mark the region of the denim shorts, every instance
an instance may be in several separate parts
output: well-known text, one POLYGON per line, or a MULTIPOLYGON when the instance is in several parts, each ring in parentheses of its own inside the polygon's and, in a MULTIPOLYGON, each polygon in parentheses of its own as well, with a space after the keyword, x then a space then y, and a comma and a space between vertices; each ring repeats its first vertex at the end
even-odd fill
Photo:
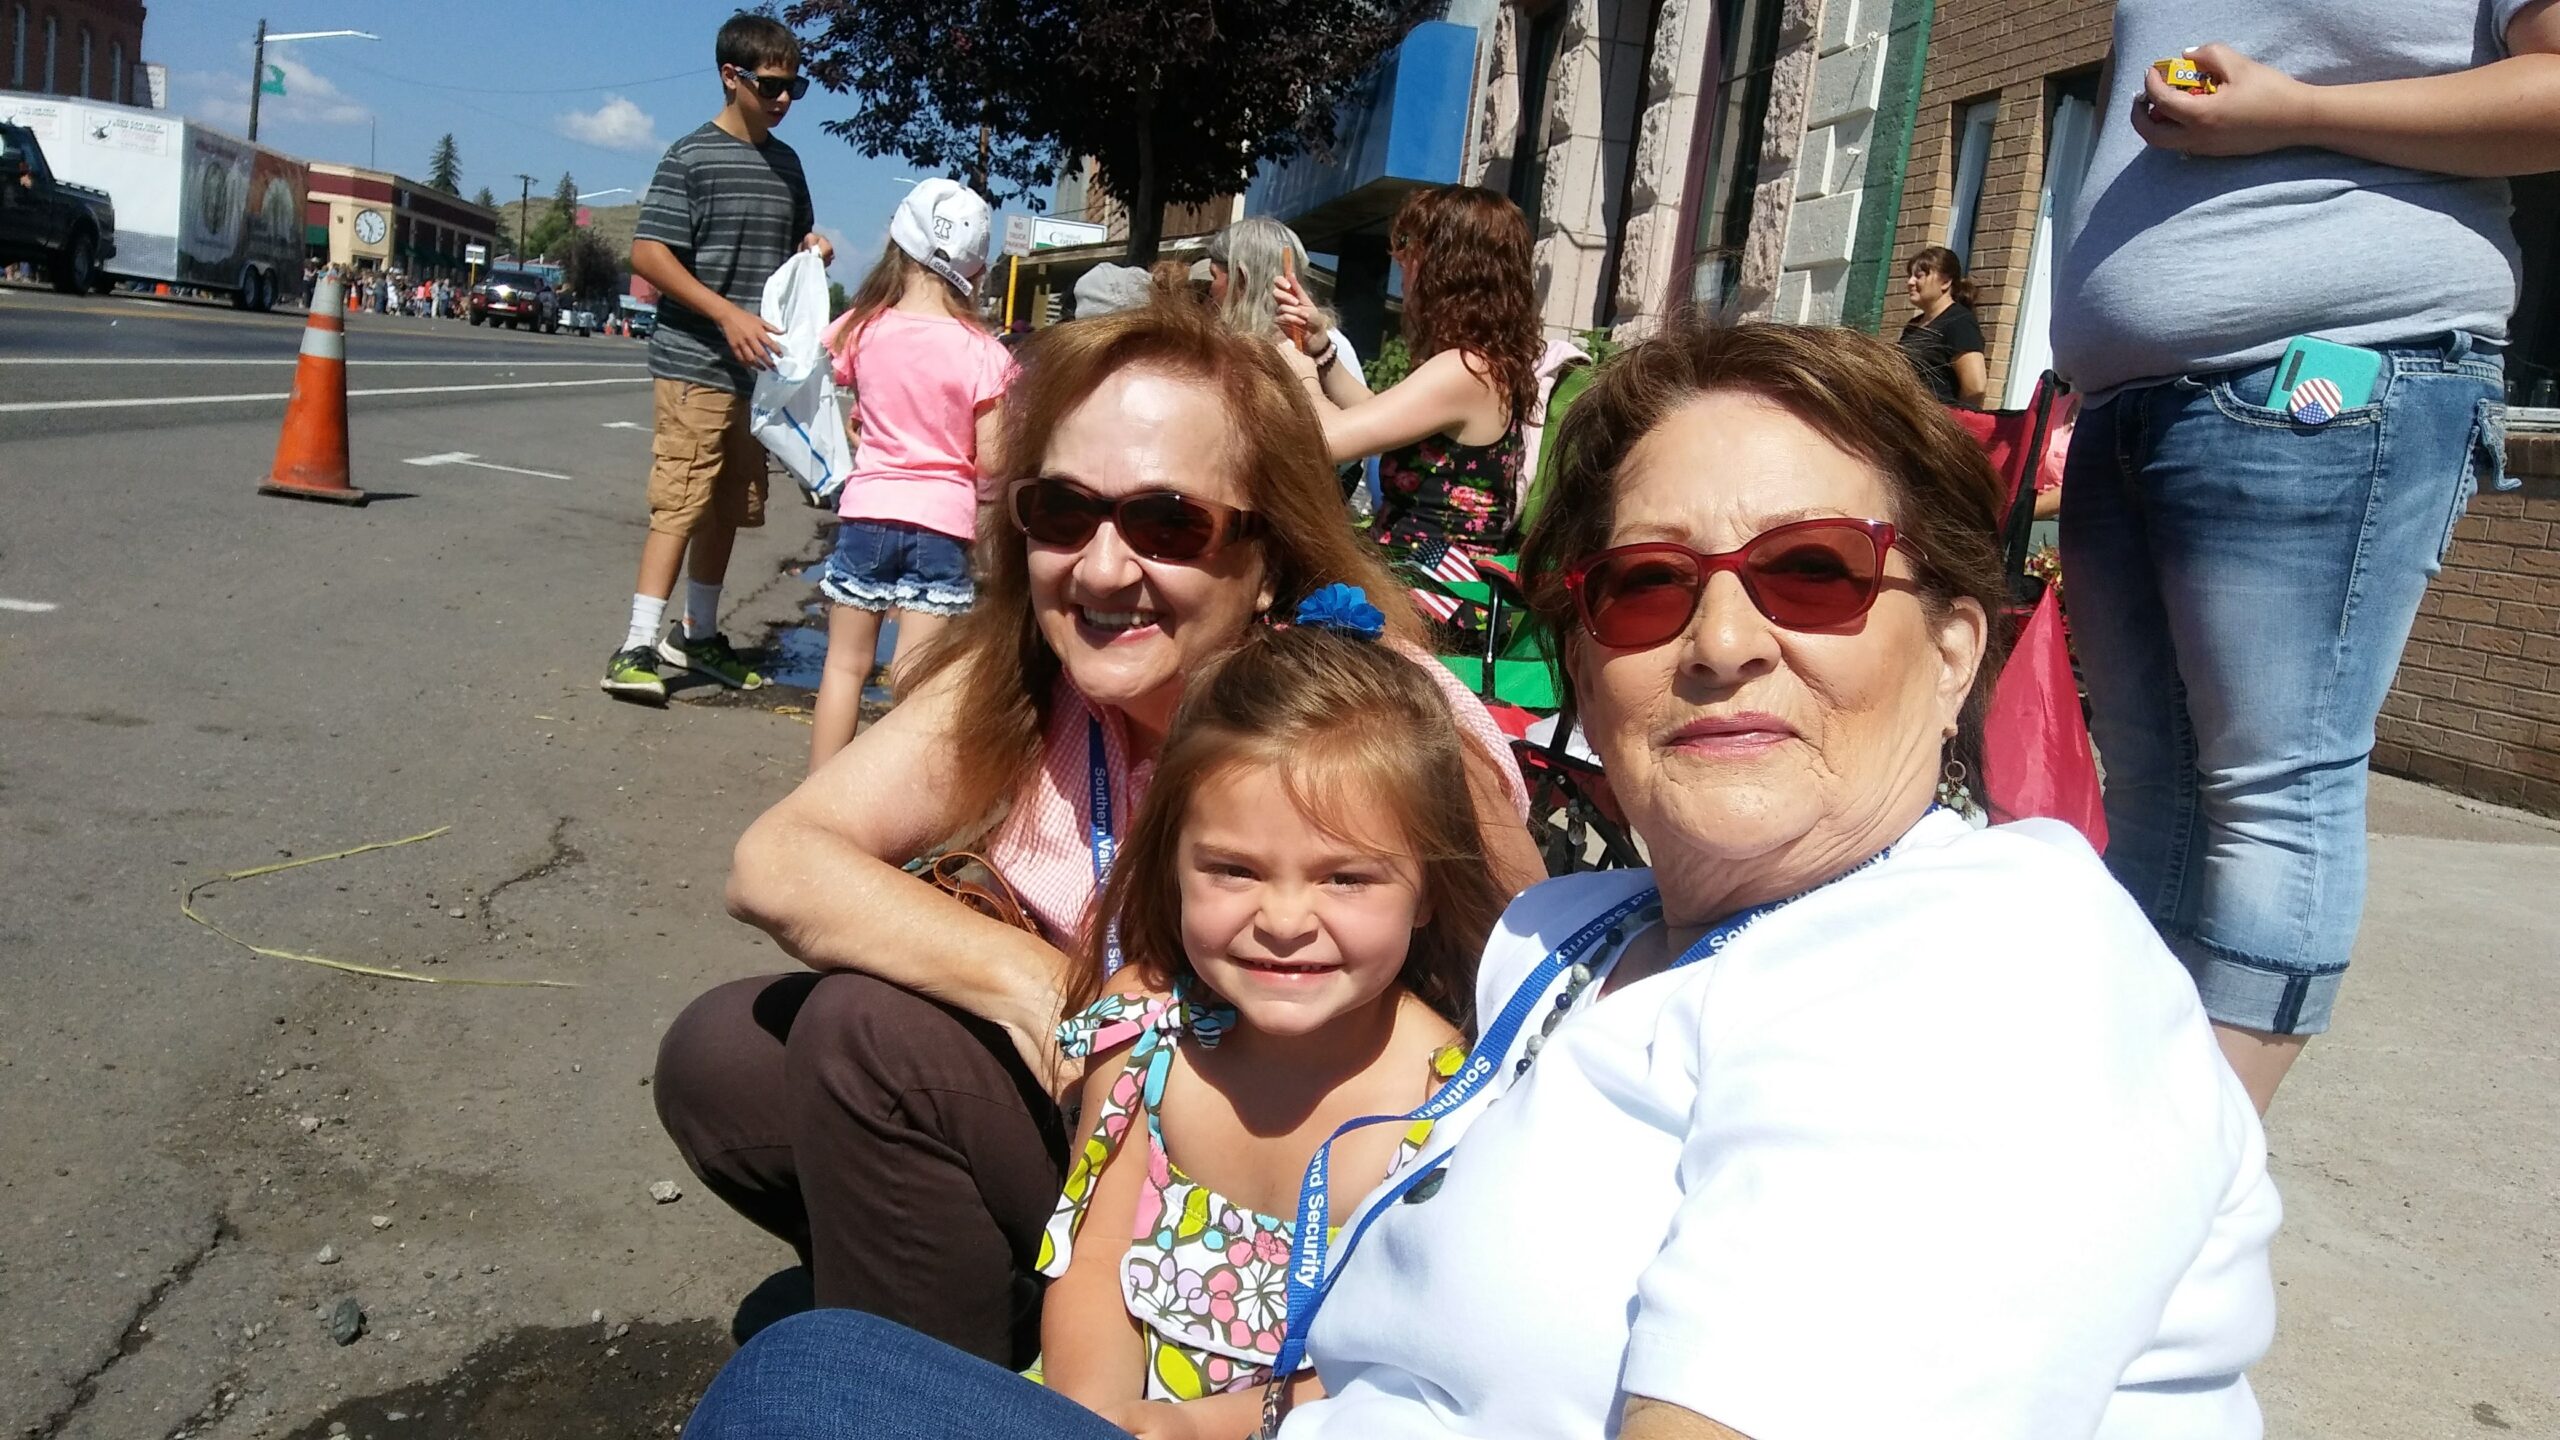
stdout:
POLYGON ((2276 366, 2198 375, 2124 391, 2081 414, 2068 460, 2061 523, 2065 596, 2092 703, 2092 732, 2104 766, 2109 866, 2195 977, 2208 1014, 2226 1025, 2286 1036, 2323 1031, 2358 931, 2366 884, 2366 786, 2377 720, 2425 591, 2451 544, 2453 526, 2481 484, 2502 488, 2502 360, 2459 334, 2433 343, 2377 347, 2386 358, 2371 400, 2315 427, 2269 405, 2276 366))
POLYGON ((966 613, 974 603, 975 593, 966 544, 936 531, 902 522, 847 518, 839 523, 835 545, 819 574, 819 589, 833 603, 875 612, 896 611, 945 617, 966 613))

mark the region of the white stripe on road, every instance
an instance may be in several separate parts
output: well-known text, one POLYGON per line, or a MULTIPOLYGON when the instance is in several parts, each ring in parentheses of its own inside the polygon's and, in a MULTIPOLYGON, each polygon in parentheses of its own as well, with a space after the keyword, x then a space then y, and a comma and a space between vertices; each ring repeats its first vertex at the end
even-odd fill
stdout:
POLYGON ((38 614, 50 612, 58 608, 56 603, 0 597, 0 611, 7 611, 38 614))
POLYGON ((505 465, 486 461, 469 452, 451 452, 411 458, 404 462, 414 466, 429 467, 456 465, 553 480, 570 480, 572 476, 505 465))
MULTIPOLYGON (((0 414, 37 413, 190 405, 287 401, 289 392, 2 403, 0 414)), ((651 377, 641 376, 596 379, 456 385, 450 386, 357 389, 346 391, 349 398, 401 396, 584 387, 645 382, 651 377)))
MULTIPOLYGON (((298 363, 298 356, 264 356, 235 358, 111 358, 91 357, 50 359, 22 357, 0 358, 0 366, 93 367, 234 367, 244 365, 292 365, 298 363)), ((506 369, 579 368, 616 368, 645 369, 645 363, 625 360, 570 361, 462 360, 443 359, 425 360, 358 358, 346 361, 351 365, 506 369)))

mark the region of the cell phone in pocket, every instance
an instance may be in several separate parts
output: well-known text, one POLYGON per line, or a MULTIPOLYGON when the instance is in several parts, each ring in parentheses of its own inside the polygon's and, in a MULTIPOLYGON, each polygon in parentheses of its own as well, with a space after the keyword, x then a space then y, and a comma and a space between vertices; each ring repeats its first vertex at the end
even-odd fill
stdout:
POLYGON ((2385 358, 2377 351, 2302 336, 2292 339, 2281 356, 2268 403, 2269 408, 2288 412, 2312 424, 2322 423, 2370 401, 2378 383, 2385 358))

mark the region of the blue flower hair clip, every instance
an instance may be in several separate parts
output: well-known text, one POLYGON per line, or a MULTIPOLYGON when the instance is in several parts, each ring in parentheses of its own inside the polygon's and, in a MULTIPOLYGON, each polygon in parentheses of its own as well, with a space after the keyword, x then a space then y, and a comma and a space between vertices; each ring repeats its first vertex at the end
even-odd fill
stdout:
POLYGON ((1386 628, 1384 614, 1370 603, 1363 589, 1349 584, 1335 583, 1323 587, 1304 599, 1297 609, 1293 622, 1298 625, 1323 628, 1373 641, 1382 637, 1386 628))

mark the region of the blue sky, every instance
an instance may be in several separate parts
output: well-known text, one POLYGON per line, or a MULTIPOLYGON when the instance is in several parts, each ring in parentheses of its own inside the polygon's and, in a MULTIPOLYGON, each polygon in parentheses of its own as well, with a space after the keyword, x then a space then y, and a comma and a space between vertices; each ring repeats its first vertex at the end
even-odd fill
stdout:
MULTIPOLYGON (((569 172, 584 193, 624 187, 636 193, 597 196, 593 204, 624 204, 642 190, 666 144, 716 114, 720 101, 711 51, 714 34, 735 7, 720 0, 440 0, 431 4, 376 0, 161 0, 149 7, 142 58, 169 67, 172 110, 244 134, 254 35, 261 16, 273 32, 350 28, 372 31, 381 40, 333 39, 271 46, 269 60, 287 69, 287 94, 263 99, 260 140, 307 159, 376 166, 423 180, 435 139, 451 131, 460 151, 465 195, 486 184, 502 201, 516 197, 519 171, 534 176, 534 194, 545 195, 569 172)), ((777 131, 804 159, 820 223, 837 243, 836 278, 854 285, 885 240, 888 217, 916 172, 895 159, 869 160, 820 129, 821 122, 851 113, 851 99, 814 88, 777 131)))

